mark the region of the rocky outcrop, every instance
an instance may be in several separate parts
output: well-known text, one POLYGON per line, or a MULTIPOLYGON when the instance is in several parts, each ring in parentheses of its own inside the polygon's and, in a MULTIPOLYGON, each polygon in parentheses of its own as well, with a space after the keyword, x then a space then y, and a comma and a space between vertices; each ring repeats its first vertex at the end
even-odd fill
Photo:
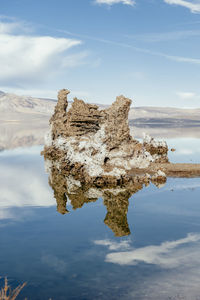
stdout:
POLYGON ((56 161, 60 170, 64 170, 67 176, 72 175, 82 183, 93 183, 97 186, 113 185, 111 186, 123 185, 131 180, 130 172, 133 168, 147 170, 150 165, 158 163, 164 163, 168 162, 167 154, 168 148, 165 142, 158 142, 146 135, 143 143, 136 140, 131 136, 128 124, 128 115, 131 103, 131 100, 122 96, 117 97, 115 102, 107 109, 100 110, 97 105, 87 104, 82 100, 75 98, 69 110, 67 110, 68 106, 67 96, 70 91, 63 89, 58 94, 58 101, 53 115, 50 120, 50 129, 45 139, 45 146, 43 152, 45 159, 50 159, 56 161))

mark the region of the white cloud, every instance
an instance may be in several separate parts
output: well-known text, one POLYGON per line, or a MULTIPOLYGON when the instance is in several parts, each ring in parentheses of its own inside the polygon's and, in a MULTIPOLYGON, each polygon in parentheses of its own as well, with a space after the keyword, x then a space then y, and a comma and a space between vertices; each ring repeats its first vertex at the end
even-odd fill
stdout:
POLYGON ((198 0, 194 1, 178 0, 164 0, 165 3, 175 5, 179 5, 189 9, 192 13, 199 13, 200 11, 200 1, 198 0))
POLYGON ((176 92, 177 96, 184 100, 188 100, 196 98, 196 94, 192 92, 177 92, 177 94, 176 92))
MULTIPOLYGON (((142 284, 138 287, 134 289, 134 285, 130 286, 127 299, 136 299, 151 300, 160 299, 164 300, 171 299, 191 299, 199 299, 199 288, 200 266, 200 251, 199 253, 200 242, 195 240, 184 245, 180 245, 179 249, 175 248, 170 252, 162 255, 166 259, 165 264, 160 266, 165 268, 160 272, 155 272, 155 274, 153 270, 149 277, 143 277, 142 284), (167 264, 169 261, 169 267, 167 264)), ((159 267, 160 265, 158 260, 159 267)), ((156 263, 157 266, 157 260, 156 263)))
POLYGON ((112 263, 123 265, 135 266, 141 262, 142 264, 134 270, 141 275, 140 283, 135 285, 135 277, 130 278, 129 283, 126 287, 126 295, 124 295, 123 299, 136 299, 151 300, 160 299, 164 300, 171 299, 199 299, 200 258, 200 234, 190 233, 185 238, 177 239, 179 240, 165 242, 159 245, 154 246, 154 245, 130 250, 132 251, 117 252, 111 253, 106 256, 106 261, 112 263), (143 263, 155 265, 157 267, 151 266, 144 266, 145 270, 149 270, 150 273, 141 271, 143 270, 143 263), (158 267, 160 271, 157 273, 158 267))
MULTIPOLYGON (((200 63, 200 59, 196 58, 198 59, 194 58, 186 57, 178 56, 166 55, 168 54, 157 53, 158 56, 164 57, 170 60, 178 62, 182 62, 187 63, 199 65, 200 63)), ((155 54, 156 56, 156 53, 155 54)))
POLYGON ((129 240, 125 240, 118 243, 107 239, 105 240, 98 240, 94 241, 94 244, 103 246, 107 246, 109 250, 115 251, 116 250, 122 250, 130 248, 130 242, 129 240))
POLYGON ((23 86, 27 83, 31 84, 44 82, 51 78, 55 77, 60 73, 70 68, 78 65, 82 63, 84 59, 88 54, 85 52, 72 53, 68 51, 81 44, 81 41, 76 39, 60 38, 49 36, 34 36, 29 34, 25 34, 26 30, 24 24, 19 22, 4 22, 0 21, 0 63, 1 67, 0 72, 0 85, 11 86, 23 86))
POLYGON ((21 208, 25 206, 50 207, 55 205, 55 199, 54 199, 50 188, 48 184, 47 176, 44 176, 42 172, 38 172, 38 163, 32 163, 39 154, 41 150, 41 147, 34 147, 27 149, 18 149, 10 151, 3 151, 0 155, 1 161, 0 178, 1 176, 0 187, 1 192, 0 197, 0 219, 12 218, 13 219, 20 219, 20 215, 12 208, 21 208), (23 158, 29 158, 22 163, 24 164, 16 163, 12 163, 12 161, 19 161, 23 158))
POLYGON ((136 1, 130 0, 96 0, 95 3, 100 4, 105 4, 110 6, 114 4, 119 4, 119 3, 127 5, 134 6, 135 2, 136 1))
POLYGON ((200 242, 200 234, 188 234, 186 238, 183 238, 178 240, 165 242, 160 245, 156 246, 153 245, 139 248, 128 251, 110 253, 106 255, 105 261, 108 262, 117 264, 122 265, 137 265, 140 261, 148 264, 153 264, 158 265, 163 268, 173 268, 181 265, 185 262, 191 260, 191 256, 189 259, 186 255, 188 248, 191 243, 200 242), (184 244, 187 248, 182 248, 184 244), (185 257, 184 255, 185 252, 185 257))
POLYGON ((16 29, 17 26, 18 28, 18 24, 14 23, 2 23, 1 21, 0 26, 0 34, 5 33, 9 33, 16 29))
POLYGON ((53 199, 51 191, 46 184, 42 178, 37 173, 32 171, 28 169, 23 169, 17 170, 20 168, 12 166, 14 167, 7 167, 6 169, 2 168, 1 174, 1 178, 3 178, 1 185, 1 197, 0 208, 18 207, 29 206, 36 206, 47 207, 55 205, 55 200, 53 199), (18 175, 20 171, 20 176, 18 175))

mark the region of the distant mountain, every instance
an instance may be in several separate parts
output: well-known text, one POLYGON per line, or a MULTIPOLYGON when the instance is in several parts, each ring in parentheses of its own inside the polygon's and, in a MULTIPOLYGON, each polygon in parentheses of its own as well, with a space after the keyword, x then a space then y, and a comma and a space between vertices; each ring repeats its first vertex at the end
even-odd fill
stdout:
MULTIPOLYGON (((14 117, 18 119, 29 117, 30 119, 30 115, 50 116, 53 112, 56 101, 57 100, 45 98, 36 98, 29 96, 19 96, 14 94, 6 93, 0 90, 0 120, 9 120, 9 115, 16 116, 14 117)), ((129 115, 129 119, 133 120, 134 124, 152 124, 153 126, 159 124, 159 122, 163 125, 171 123, 178 123, 180 124, 187 123, 189 124, 195 121, 197 124, 200 120, 200 108, 196 109, 187 109, 164 107, 131 107, 129 115)), ((104 109, 107 105, 99 105, 104 109)))
MULTIPOLYGON (((11 113, 15 113, 32 114, 36 113, 37 114, 50 115, 53 111, 56 101, 51 99, 47 99, 35 98, 28 96, 19 96, 14 94, 6 93, 5 93, 1 91, 0 94, 0 120, 2 116, 2 115, 6 113, 10 114, 11 113)), ((5 114, 3 118, 4 120, 5 118, 5 114)))
POLYGON ((136 124, 137 123, 153 124, 161 122, 162 125, 172 122, 186 123, 190 121, 200 121, 200 108, 192 109, 175 108, 171 107, 134 107, 136 108, 131 108, 129 116, 129 119, 134 119, 136 124))

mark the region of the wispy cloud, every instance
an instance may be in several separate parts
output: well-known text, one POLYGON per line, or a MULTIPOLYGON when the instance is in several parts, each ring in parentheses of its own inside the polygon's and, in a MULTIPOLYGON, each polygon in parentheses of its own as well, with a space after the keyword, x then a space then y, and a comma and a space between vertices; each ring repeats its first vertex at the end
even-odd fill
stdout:
MULTIPOLYGON (((186 237, 178 240, 165 242, 160 245, 153 245, 134 249, 129 251, 113 252, 106 255, 105 261, 108 262, 117 264, 122 265, 137 265, 140 261, 148 264, 153 264, 161 266, 163 268, 173 268, 182 265, 186 260, 189 261, 188 257, 186 254, 188 251, 188 247, 191 243, 195 243, 200 241, 200 234, 188 234, 186 237), (185 244, 187 246, 183 248, 185 244), (185 258, 184 254, 185 253, 185 258)), ((106 246, 110 247, 110 245, 105 243, 105 247, 106 246)))
POLYGON ((196 99, 196 95, 197 96, 195 93, 191 92, 178 92, 176 93, 178 97, 184 100, 187 100, 196 99))
POLYGON ((180 56, 170 55, 165 53, 154 51, 147 49, 134 46, 126 43, 118 42, 101 38, 98 38, 86 35, 81 35, 67 31, 63 30, 57 30, 60 32, 65 33, 72 36, 95 41, 106 44, 109 44, 115 46, 131 49, 138 52, 143 53, 144 53, 155 56, 162 57, 166 59, 174 61, 179 62, 194 64, 199 65, 200 63, 200 58, 195 58, 180 56))
POLYGON ((173 5, 179 5, 189 9, 192 13, 199 13, 200 11, 200 1, 198 0, 194 1, 194 0, 193 1, 179 0, 164 0, 165 3, 173 5))
POLYGON ((109 6, 113 5, 114 4, 121 4, 119 3, 126 5, 134 6, 135 5, 135 1, 133 0, 95 0, 95 3, 98 4, 105 4, 109 6))
MULTIPOLYGON (((28 27, 22 22, 13 21, 9 22, 0 21, 0 63, 1 67, 0 74, 0 84, 6 86, 22 86, 28 83, 32 84, 37 83, 44 82, 51 78, 55 78, 60 73, 67 69, 80 65, 88 54, 86 51, 81 51, 74 53, 68 52, 73 48, 82 44, 81 40, 71 38, 58 38, 51 36, 36 36, 30 33, 28 27)), ((32 31, 31 26, 30 31, 32 31)))
POLYGON ((200 63, 200 59, 198 58, 185 57, 181 56, 175 56, 159 53, 157 54, 170 60, 172 60, 178 62, 182 62, 187 63, 199 65, 200 63))
POLYGON ((192 37, 200 36, 200 30, 183 30, 181 31, 174 31, 157 33, 153 33, 134 35, 127 35, 125 36, 129 38, 137 41, 148 42, 152 42, 150 43, 157 42, 163 42, 174 41, 191 38, 192 37))

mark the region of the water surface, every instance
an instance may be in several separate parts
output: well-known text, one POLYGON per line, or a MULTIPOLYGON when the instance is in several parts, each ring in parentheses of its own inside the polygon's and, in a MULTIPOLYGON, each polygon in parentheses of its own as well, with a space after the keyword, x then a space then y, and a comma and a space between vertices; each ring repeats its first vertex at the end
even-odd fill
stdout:
MULTIPOLYGON (((68 213, 64 214, 60 213, 54 196, 54 192, 48 183, 48 176, 44 170, 44 161, 40 154, 42 147, 35 147, 1 151, 0 156, 0 172, 1 176, 0 189, 0 276, 7 276, 10 284, 14 287, 23 282, 27 282, 26 286, 20 294, 18 299, 74 299, 86 300, 99 299, 200 299, 200 202, 199 198, 200 186, 200 178, 186 179, 178 179, 168 178, 166 185, 159 189, 152 184, 139 190, 130 197, 120 202, 118 194, 113 192, 112 196, 107 192, 107 200, 100 198, 88 202, 83 198, 75 196, 72 201, 67 200, 66 207, 68 213)), ((168 140, 170 147, 176 148, 176 152, 170 154, 170 160, 176 162, 199 162, 200 140, 193 138, 176 138, 168 140)), ((2 278, 0 284, 4 284, 2 278)))

